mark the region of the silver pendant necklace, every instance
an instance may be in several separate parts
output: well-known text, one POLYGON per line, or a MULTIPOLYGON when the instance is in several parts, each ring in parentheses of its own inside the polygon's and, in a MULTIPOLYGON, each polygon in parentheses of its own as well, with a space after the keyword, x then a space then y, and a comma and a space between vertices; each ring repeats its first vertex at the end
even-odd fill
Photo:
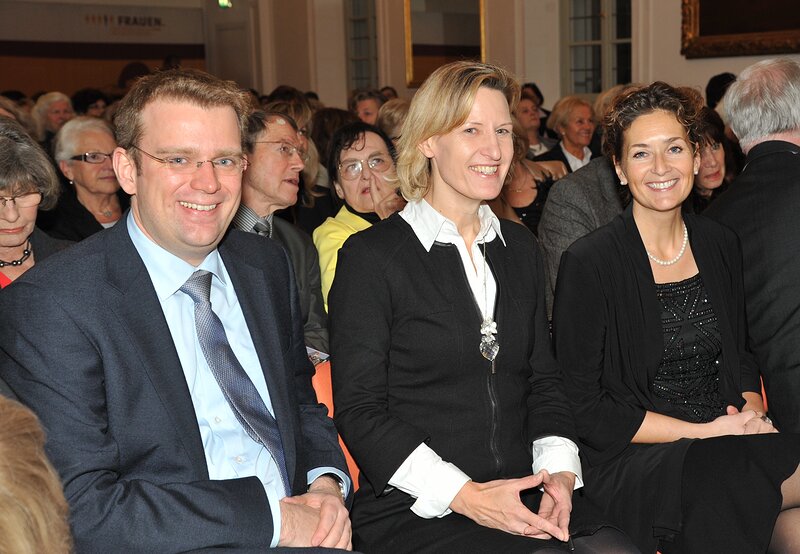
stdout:
POLYGON ((488 265, 486 261, 486 243, 484 236, 483 249, 483 266, 484 274, 483 278, 484 298, 484 315, 480 330, 481 334, 480 351, 484 358, 490 361, 494 361, 499 351, 499 344, 497 340, 497 325, 489 311, 487 284, 487 277, 488 265))

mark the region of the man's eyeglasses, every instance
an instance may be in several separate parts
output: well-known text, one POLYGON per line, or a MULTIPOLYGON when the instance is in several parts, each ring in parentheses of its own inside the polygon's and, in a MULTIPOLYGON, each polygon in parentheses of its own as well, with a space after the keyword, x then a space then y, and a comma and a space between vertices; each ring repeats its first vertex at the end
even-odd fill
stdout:
POLYGON ((370 170, 380 173, 387 171, 391 167, 392 163, 390 156, 377 155, 371 157, 366 160, 348 159, 341 161, 338 167, 342 178, 346 180, 353 180, 358 178, 362 173, 364 161, 366 162, 370 170))
POLYGON ((0 208, 5 208, 9 202, 17 208, 25 208, 37 206, 42 202, 42 194, 38 192, 32 192, 12 197, 0 197, 0 208))
POLYGON ((162 158, 153 155, 143 150, 135 145, 130 146, 136 149, 151 159, 162 164, 170 171, 176 174, 187 175, 196 173, 203 164, 207 162, 211 164, 216 174, 222 176, 232 176, 240 174, 247 168, 248 164, 247 158, 238 155, 224 156, 216 158, 212 160, 194 160, 186 156, 179 155, 162 158))
POLYGON ((299 147, 285 141, 253 141, 257 144, 271 144, 278 145, 276 151, 284 157, 289 158, 296 153, 304 163, 308 162, 309 156, 307 151, 299 147))
POLYGON ((82 154, 76 155, 69 158, 71 160, 81 161, 92 164, 101 164, 107 159, 112 159, 112 153, 91 152, 87 152, 82 154))

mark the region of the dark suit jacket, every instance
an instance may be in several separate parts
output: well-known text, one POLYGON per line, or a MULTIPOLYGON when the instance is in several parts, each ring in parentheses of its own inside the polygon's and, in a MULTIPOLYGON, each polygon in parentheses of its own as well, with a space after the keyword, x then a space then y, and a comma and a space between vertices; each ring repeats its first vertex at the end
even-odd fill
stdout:
MULTIPOLYGON (((38 414, 47 432, 47 453, 60 474, 71 509, 71 520, 77 552, 175 552, 210 547, 268 547, 274 535, 271 514, 262 484, 256 477, 210 481, 198 424, 180 362, 152 283, 123 222, 82 242, 27 272, 0 296, 0 311, 5 319, 0 329, 0 372, 20 399, 38 414)), ((281 434, 294 495, 307 491, 307 470, 326 465, 348 471, 325 407, 317 403, 311 384, 313 369, 305 353, 296 289, 284 250, 258 237, 232 230, 219 248, 237 294, 264 372, 281 434)))
POLYGON ((800 147, 784 141, 769 141, 753 147, 748 154, 745 168, 726 191, 703 214, 731 228, 738 235, 742 245, 747 318, 751 347, 763 376, 771 416, 777 428, 785 432, 800 432, 800 293, 800 215, 800 147))
POLYGON ((546 295, 548 314, 552 313, 552 304, 560 260, 563 253, 575 240, 604 225, 622 212, 623 208, 619 190, 619 182, 612 165, 607 158, 601 157, 592 160, 589 164, 555 182, 549 192, 538 227, 539 238, 544 258, 546 283, 546 295))
POLYGON ((274 217, 272 238, 280 243, 287 251, 293 267, 298 289, 302 317, 304 324, 304 336, 307 345, 326 353, 329 352, 327 321, 327 316, 322 298, 319 261, 317 251, 309 235, 305 233, 290 223, 278 217, 274 217))
MULTIPOLYGON (((42 231, 36 226, 30 238, 32 250, 37 264, 53 254, 70 246, 73 242, 52 238, 42 231)), ((17 397, 4 381, 0 377, 0 395, 17 400, 17 397)))
MULTIPOLYGON (((571 167, 561 147, 561 143, 559 142, 548 151, 533 158, 533 161, 560 161, 564 163, 568 173, 572 172, 571 167)), ((593 153, 589 159, 593 159, 597 156, 593 153)))

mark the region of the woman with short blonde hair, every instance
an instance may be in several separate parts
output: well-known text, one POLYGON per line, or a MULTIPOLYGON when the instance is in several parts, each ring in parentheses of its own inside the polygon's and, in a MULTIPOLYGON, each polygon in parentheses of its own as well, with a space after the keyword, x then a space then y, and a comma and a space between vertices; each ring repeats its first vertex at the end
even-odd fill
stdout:
POLYGON ((349 237, 341 249, 329 302, 335 422, 362 473, 352 512, 354 548, 367 552, 554 552, 570 546, 576 553, 633 551, 624 536, 608 528, 579 495, 572 495, 581 473, 571 413, 550 348, 544 302, 542 264, 533 235, 520 225, 498 219, 484 203, 498 195, 513 159, 511 108, 519 96, 519 87, 510 73, 496 66, 473 62, 457 62, 438 68, 420 88, 411 105, 401 139, 402 187, 410 202, 400 213, 349 237))
POLYGON ((596 126, 594 110, 589 102, 577 96, 564 96, 556 103, 547 121, 547 127, 558 134, 559 143, 547 152, 535 157, 534 161, 562 161, 571 172, 576 170, 588 164, 590 159, 599 155, 589 150, 596 126))

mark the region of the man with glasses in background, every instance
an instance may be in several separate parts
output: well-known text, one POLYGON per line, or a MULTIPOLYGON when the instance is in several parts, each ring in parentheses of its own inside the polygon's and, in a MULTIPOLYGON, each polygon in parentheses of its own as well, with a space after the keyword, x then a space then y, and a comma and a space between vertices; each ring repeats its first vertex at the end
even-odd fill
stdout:
POLYGON ((280 217, 273 217, 276 211, 290 207, 296 203, 300 184, 300 176, 307 160, 307 152, 303 149, 296 123, 289 116, 270 112, 256 111, 248 117, 245 139, 245 148, 249 164, 242 183, 242 202, 233 220, 233 226, 242 231, 256 234, 275 240, 286 249, 293 267, 299 295, 301 316, 304 324, 305 345, 324 353, 328 352, 327 318, 322 299, 318 255, 309 235, 280 217))
POLYGON ((114 170, 122 187, 132 196, 131 209, 121 222, 34 268, 0 296, 0 374, 22 401, 36 411, 47 432, 47 452, 60 474, 69 501, 76 552, 181 552, 205 549, 260 551, 277 546, 350 548, 350 523, 344 503, 351 487, 335 429, 311 388, 312 368, 305 351, 296 286, 285 254, 277 244, 228 228, 239 205, 242 175, 248 163, 241 147, 248 109, 247 97, 234 85, 198 71, 170 70, 139 79, 122 102, 116 115, 118 146, 113 153, 114 170))

